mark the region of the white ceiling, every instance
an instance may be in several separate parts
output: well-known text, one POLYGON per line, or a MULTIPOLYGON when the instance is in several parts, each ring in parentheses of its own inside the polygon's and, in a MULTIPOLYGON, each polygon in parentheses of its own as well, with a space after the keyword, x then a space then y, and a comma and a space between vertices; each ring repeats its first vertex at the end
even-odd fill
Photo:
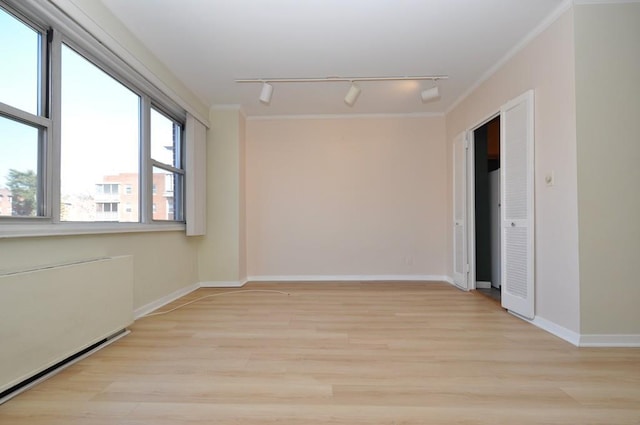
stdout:
POLYGON ((117 17, 207 105, 240 104, 247 115, 433 113, 443 113, 512 49, 562 4, 561 0, 101 0, 117 17), (407 76, 446 74, 450 79, 439 81, 441 100, 423 105, 419 95, 422 89, 433 86, 434 82, 361 82, 362 93, 353 108, 343 102, 349 83, 301 83, 275 84, 271 105, 259 103, 260 84, 237 84, 235 78, 272 78, 407 76))

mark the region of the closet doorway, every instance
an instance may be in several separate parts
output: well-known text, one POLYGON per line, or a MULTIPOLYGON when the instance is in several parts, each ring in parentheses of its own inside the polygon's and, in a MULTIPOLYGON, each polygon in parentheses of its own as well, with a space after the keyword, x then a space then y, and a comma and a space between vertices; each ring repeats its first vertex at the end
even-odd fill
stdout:
POLYGON ((474 154, 473 159, 474 178, 475 242, 475 260, 471 263, 475 265, 475 288, 481 293, 497 301, 501 300, 501 257, 500 224, 500 175, 501 171, 500 162, 500 116, 498 115, 473 131, 474 154))

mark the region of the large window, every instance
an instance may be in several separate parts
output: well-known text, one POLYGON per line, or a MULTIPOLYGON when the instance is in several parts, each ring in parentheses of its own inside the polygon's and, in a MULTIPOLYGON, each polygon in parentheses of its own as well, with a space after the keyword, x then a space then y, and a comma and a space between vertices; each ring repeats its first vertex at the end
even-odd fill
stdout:
MULTIPOLYGON (((120 202, 118 184, 128 184, 139 179, 139 135, 140 97, 63 43, 62 49, 61 90, 61 198, 66 207, 61 216, 62 221, 139 221, 138 215, 130 213, 122 217, 112 214, 105 220, 103 216, 92 214, 96 209, 89 206, 104 202, 104 195, 111 195, 110 202, 120 202), (112 191, 98 191, 106 185, 114 187, 112 191), (114 181, 119 183, 105 184, 114 181)), ((127 194, 127 201, 138 203, 138 193, 127 194)))
POLYGON ((104 226, 122 223, 183 222, 184 218, 184 111, 108 51, 78 28, 71 34, 65 32, 74 25, 70 21, 61 32, 43 16, 36 16, 18 1, 0 0, 0 224, 50 223, 54 224, 99 222, 104 226))
POLYGON ((0 175, 0 193, 4 194, 0 202, 0 216, 25 217, 44 216, 43 181, 42 173, 44 141, 50 124, 44 115, 43 98, 43 77, 41 67, 43 32, 0 9, 0 175))

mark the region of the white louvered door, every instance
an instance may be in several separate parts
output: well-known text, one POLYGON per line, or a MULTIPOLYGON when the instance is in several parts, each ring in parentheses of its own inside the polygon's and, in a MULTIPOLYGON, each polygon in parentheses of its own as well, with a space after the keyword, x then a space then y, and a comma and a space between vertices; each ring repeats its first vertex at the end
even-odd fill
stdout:
POLYGON ((501 133, 502 203, 501 214, 502 284, 502 307, 530 319, 534 317, 534 198, 534 103, 533 91, 529 91, 504 105, 501 110, 501 133))
POLYGON ((454 139, 453 154, 453 209, 454 213, 453 256, 453 278, 454 284, 464 290, 468 289, 467 233, 467 150, 466 133, 462 133, 454 139))

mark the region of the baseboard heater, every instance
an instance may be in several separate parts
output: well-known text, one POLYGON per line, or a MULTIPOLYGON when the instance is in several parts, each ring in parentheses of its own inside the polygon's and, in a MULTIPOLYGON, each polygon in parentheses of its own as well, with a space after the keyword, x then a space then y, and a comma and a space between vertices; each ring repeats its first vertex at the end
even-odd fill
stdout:
POLYGON ((125 334, 125 330, 133 321, 133 260, 130 255, 86 260, 0 274, 0 404, 61 367, 91 353, 125 334))

